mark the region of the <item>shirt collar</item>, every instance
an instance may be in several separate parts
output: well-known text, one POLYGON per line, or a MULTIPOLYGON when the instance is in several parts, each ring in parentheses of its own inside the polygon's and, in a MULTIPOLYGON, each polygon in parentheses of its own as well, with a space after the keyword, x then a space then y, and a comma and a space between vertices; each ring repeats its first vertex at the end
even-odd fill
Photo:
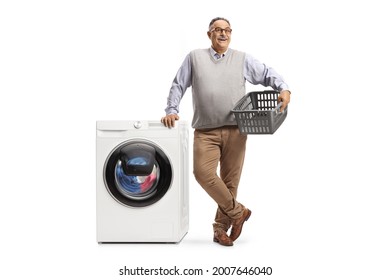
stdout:
MULTIPOLYGON (((216 56, 216 54, 218 54, 211 46, 210 49, 210 54, 211 54, 213 58, 217 59, 216 56)), ((229 49, 227 49, 226 52, 223 53, 222 56, 223 57, 228 53, 229 49)))

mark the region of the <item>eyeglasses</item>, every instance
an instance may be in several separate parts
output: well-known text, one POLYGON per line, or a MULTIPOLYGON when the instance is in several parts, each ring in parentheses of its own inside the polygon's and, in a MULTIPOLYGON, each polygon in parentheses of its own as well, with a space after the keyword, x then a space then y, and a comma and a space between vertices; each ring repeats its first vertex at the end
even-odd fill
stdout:
POLYGON ((223 32, 224 30, 226 34, 230 34, 232 31, 232 29, 228 28, 223 29, 219 27, 217 27, 211 30, 210 31, 210 32, 214 32, 214 31, 220 34, 224 33, 223 32))

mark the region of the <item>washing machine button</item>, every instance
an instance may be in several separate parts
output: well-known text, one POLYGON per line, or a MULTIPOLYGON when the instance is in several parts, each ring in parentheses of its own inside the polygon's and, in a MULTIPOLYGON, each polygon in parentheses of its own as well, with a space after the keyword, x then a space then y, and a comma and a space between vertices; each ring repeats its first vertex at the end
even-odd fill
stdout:
POLYGON ((140 129, 142 126, 142 125, 141 121, 136 121, 135 123, 134 121, 134 126, 136 129, 140 129))

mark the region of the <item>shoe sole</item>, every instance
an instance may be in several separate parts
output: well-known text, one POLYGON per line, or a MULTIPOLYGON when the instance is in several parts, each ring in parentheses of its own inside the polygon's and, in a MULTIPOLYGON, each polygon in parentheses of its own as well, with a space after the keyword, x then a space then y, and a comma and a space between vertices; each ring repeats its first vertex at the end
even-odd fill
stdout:
POLYGON ((213 242, 215 242, 223 246, 232 246, 235 244, 224 244, 220 243, 218 239, 214 238, 213 237, 213 242))
POLYGON ((248 213, 249 211, 247 218, 246 216, 245 222, 246 220, 247 222, 250 217, 252 213, 251 210, 248 209, 248 213))

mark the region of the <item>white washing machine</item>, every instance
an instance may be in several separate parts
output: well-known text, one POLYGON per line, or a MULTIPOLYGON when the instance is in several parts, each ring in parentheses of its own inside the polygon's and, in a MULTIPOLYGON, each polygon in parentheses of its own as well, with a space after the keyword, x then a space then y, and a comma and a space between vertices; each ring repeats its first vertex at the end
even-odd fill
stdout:
POLYGON ((188 186, 189 182, 188 141, 188 126, 186 122, 178 121, 174 128, 167 128, 158 121, 97 121, 96 136, 97 190, 97 239, 98 243, 111 242, 154 242, 173 243, 180 242, 188 231, 189 223, 189 207, 188 186))

